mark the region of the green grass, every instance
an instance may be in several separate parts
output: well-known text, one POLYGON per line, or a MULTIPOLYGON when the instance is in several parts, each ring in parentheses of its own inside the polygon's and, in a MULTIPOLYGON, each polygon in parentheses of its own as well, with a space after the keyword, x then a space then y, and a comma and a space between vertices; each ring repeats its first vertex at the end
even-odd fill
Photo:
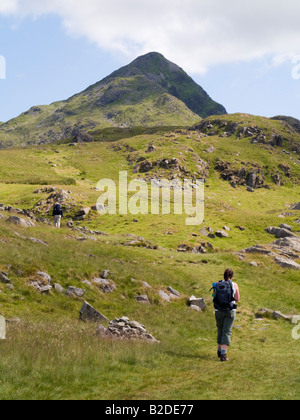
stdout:
MULTIPOLYGON (((249 258, 243 262, 229 252, 207 255, 203 264, 203 256, 183 255, 168 251, 152 251, 107 245, 107 241, 116 242, 110 237, 96 241, 79 242, 67 238, 68 231, 37 228, 30 229, 30 234, 48 242, 50 247, 42 247, 19 238, 2 221, 0 237, 7 239, 7 245, 0 249, 0 260, 11 266, 9 273, 15 287, 12 291, 2 284, 0 297, 1 313, 7 318, 19 318, 21 322, 8 324, 6 341, 0 343, 0 399, 242 399, 295 399, 299 394, 299 380, 298 369, 295 365, 299 343, 291 338, 292 326, 284 321, 255 321, 254 312, 262 307, 270 307, 289 314, 298 314, 300 309, 298 297, 300 289, 298 272, 280 269, 268 259, 258 258, 261 267, 249 267, 249 258), (227 265, 234 269, 240 288, 242 299, 236 323, 240 328, 234 330, 229 364, 225 366, 216 359, 216 330, 209 288, 212 279, 218 280, 227 265), (79 311, 84 298, 110 319, 124 315, 141 322, 161 343, 150 345, 139 343, 102 340, 96 334, 96 325, 78 322, 79 311), (27 285, 28 279, 39 269, 45 270, 52 276, 53 282, 58 282, 64 287, 71 285, 84 288, 87 292, 83 299, 71 299, 54 291, 44 297, 27 285), (103 269, 110 269, 118 290, 111 295, 105 295, 96 287, 85 286, 80 281, 98 276, 103 269), (190 310, 185 303, 192 294, 207 298, 208 309, 203 315, 190 310), (183 295, 179 301, 165 304, 158 297, 158 289, 171 285, 183 295), (152 305, 144 306, 135 302, 134 295, 147 292, 152 305), (149 292, 142 287, 141 280, 149 282, 153 289, 149 292)), ((27 231, 21 230, 22 235, 28 235, 27 231)), ((8 269, 3 264, 1 270, 8 269)))
MULTIPOLYGON (((83 326, 75 321, 63 325, 50 322, 26 323, 8 328, 13 337, 1 344, 1 399, 21 400, 19 399, 48 400, 72 399, 81 400, 105 399, 114 400, 143 400, 240 399, 297 399, 299 394, 299 377, 294 369, 298 351, 298 346, 290 340, 290 329, 285 324, 272 321, 267 330, 260 330, 256 322, 250 322, 243 332, 234 330, 234 348, 231 353, 231 360, 227 365, 216 361, 213 335, 200 326, 204 323, 213 330, 212 314, 203 315, 201 320, 185 310, 181 312, 185 319, 181 324, 185 333, 166 334, 161 344, 157 345, 100 340, 91 327, 83 326), (289 342, 288 351, 283 352, 286 347, 282 342, 289 342)), ((170 321, 163 315, 162 320, 170 325, 170 321)))
MULTIPOLYGON (((189 227, 185 226, 185 215, 107 215, 102 217, 93 210, 83 224, 89 228, 104 231, 108 235, 82 241, 75 240, 80 234, 67 228, 65 223, 74 211, 67 215, 59 232, 44 223, 28 229, 7 224, 8 212, 0 222, 0 271, 8 272, 13 288, 0 283, 0 314, 11 320, 18 318, 20 322, 10 322, 7 326, 7 340, 0 342, 0 400, 32 399, 36 400, 71 399, 85 400, 102 399, 146 400, 241 399, 297 399, 300 391, 298 353, 299 341, 292 338, 292 325, 283 321, 268 320, 256 321, 254 313, 263 306, 292 316, 300 313, 299 293, 300 289, 299 272, 280 268, 271 258, 248 254, 243 261, 233 253, 255 244, 268 244, 275 239, 265 231, 267 226, 277 226, 284 221, 299 230, 295 220, 300 217, 296 211, 282 219, 277 216, 289 210, 290 205, 299 201, 299 165, 291 165, 290 155, 284 155, 278 147, 268 151, 264 146, 250 144, 249 139, 210 137, 200 138, 198 133, 178 129, 168 133, 163 131, 137 135, 114 142, 103 142, 79 145, 73 148, 66 145, 52 145, 0 151, 0 202, 19 208, 31 209, 39 200, 48 198, 49 193, 33 194, 36 189, 49 184, 71 191, 77 207, 96 204, 99 193, 95 189, 98 180, 108 177, 117 181, 119 170, 127 170, 130 178, 138 176, 132 172, 137 158, 155 160, 176 157, 193 173, 196 169, 197 155, 209 163, 210 171, 205 190, 205 227, 211 226, 216 231, 226 225, 230 228, 228 239, 207 239, 198 232, 203 226, 189 227), (219 363, 216 356, 216 329, 210 290, 212 281, 221 280, 224 268, 233 267, 242 297, 238 312, 228 364, 219 363), (152 345, 138 342, 121 342, 101 339, 96 333, 96 325, 79 322, 79 311, 84 299, 110 319, 126 316, 143 324, 160 343, 152 345), (232 188, 214 168, 219 156, 235 165, 256 163, 265 169, 271 188, 248 193, 245 187, 232 188), (71 285, 86 289, 84 298, 70 298, 53 290, 45 297, 27 284, 39 269, 52 275, 52 282, 60 283, 65 289, 71 285), (103 294, 97 286, 89 286, 81 282, 99 276, 104 269, 109 269, 117 288, 113 294, 103 294), (294 183, 287 177, 284 187, 276 187, 269 177, 280 162, 292 166, 294 183), (183 243, 195 245, 208 240, 215 248, 204 255, 177 253, 176 248, 183 243), (133 233, 166 250, 121 246, 133 233), (205 313, 191 312, 186 303, 191 295, 205 298, 208 306, 205 313), (172 285, 183 296, 177 301, 165 303, 159 298, 158 291, 172 285), (135 296, 147 293, 152 305, 142 305, 136 302, 135 296), (32 243, 28 237, 38 238, 47 243, 48 247, 32 243), (150 154, 145 153, 151 142, 157 150, 150 154), (210 155, 204 151, 212 144, 217 150, 210 155), (153 289, 145 289, 141 281, 149 283, 153 289), (254 259, 259 267, 248 265, 254 259), (238 230, 239 225, 245 226, 245 231, 238 230)), ((168 177, 170 172, 154 168, 152 176, 168 177)))

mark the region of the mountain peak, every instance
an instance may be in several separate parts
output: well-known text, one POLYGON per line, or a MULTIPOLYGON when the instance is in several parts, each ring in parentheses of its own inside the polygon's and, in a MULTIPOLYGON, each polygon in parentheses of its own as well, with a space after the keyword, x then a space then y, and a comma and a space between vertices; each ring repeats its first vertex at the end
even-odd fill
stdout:
POLYGON ((181 68, 176 64, 165 58, 161 53, 155 52, 150 52, 137 58, 131 63, 113 73, 110 77, 130 77, 140 75, 158 84, 170 94, 185 103, 188 108, 196 114, 203 118, 213 115, 218 115, 227 114, 226 109, 221 105, 212 100, 208 94, 181 68))
POLYGON ((151 52, 137 58, 131 63, 116 71, 106 78, 64 101, 55 102, 47 106, 35 106, 15 119, 0 125, 0 148, 19 143, 23 144, 32 143, 44 144, 71 138, 79 131, 83 131, 93 136, 97 136, 100 131, 109 128, 158 127, 182 126, 187 127, 194 125, 202 117, 214 115, 226 114, 225 108, 211 99, 207 93, 181 68, 167 59, 161 54, 157 52, 151 52))

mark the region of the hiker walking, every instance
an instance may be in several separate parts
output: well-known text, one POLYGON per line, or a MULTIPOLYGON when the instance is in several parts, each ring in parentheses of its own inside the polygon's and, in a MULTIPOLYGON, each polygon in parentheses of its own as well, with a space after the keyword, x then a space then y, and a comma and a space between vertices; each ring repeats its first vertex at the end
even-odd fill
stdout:
POLYGON ((221 362, 228 361, 227 352, 231 342, 231 338, 232 328, 235 320, 236 314, 237 303, 240 299, 240 295, 238 285, 232 281, 234 274, 233 270, 229 269, 226 269, 224 275, 224 280, 213 284, 214 296, 213 294, 214 300, 215 314, 218 331, 217 344, 218 342, 218 356, 221 362))
POLYGON ((60 204, 59 203, 55 203, 53 210, 54 223, 54 227, 59 228, 60 228, 61 220, 61 219, 63 216, 63 212, 60 204))

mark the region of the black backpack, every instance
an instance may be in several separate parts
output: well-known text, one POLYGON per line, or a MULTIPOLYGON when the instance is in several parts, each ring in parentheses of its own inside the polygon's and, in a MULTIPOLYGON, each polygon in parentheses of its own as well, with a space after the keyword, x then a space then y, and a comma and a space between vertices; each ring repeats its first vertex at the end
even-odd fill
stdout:
POLYGON ((221 281, 217 283, 214 284, 214 301, 213 299, 215 309, 222 311, 230 311, 237 308, 235 307, 237 307, 235 303, 234 296, 234 291, 233 284, 231 280, 227 280, 229 281, 221 281))
POLYGON ((62 209, 60 205, 55 205, 53 211, 53 216, 57 215, 61 215, 62 213, 62 209))

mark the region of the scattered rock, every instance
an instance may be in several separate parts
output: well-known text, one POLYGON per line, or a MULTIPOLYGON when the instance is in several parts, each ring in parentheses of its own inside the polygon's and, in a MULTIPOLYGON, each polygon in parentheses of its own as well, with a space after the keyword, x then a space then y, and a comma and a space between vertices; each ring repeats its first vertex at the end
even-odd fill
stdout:
POLYGON ((195 246, 191 246, 186 244, 182 244, 178 246, 177 251, 178 252, 182 252, 182 253, 186 252, 190 252, 196 254, 205 254, 206 252, 205 246, 208 244, 203 243, 203 244, 195 246))
POLYGON ((104 278, 95 278, 92 280, 92 284, 93 283, 99 286, 99 287, 103 293, 111 293, 115 291, 116 287, 116 285, 110 281, 104 278))
POLYGON ((189 308, 198 312, 202 312, 202 311, 199 306, 195 305, 191 305, 188 307, 191 307, 189 308))
POLYGON ((28 219, 21 218, 17 216, 10 216, 7 220, 8 223, 12 223, 16 225, 18 225, 24 227, 31 227, 36 225, 30 220, 26 220, 28 219))
POLYGON ((255 267, 259 267, 258 266, 257 262, 253 261, 248 264, 255 267))
POLYGON ((292 232, 293 230, 291 226, 284 223, 279 226, 279 227, 283 229, 288 230, 292 232))
POLYGON ((70 297, 83 297, 86 292, 86 291, 80 288, 75 287, 71 286, 66 290, 65 294, 70 297))
POLYGON ((196 298, 195 296, 191 296, 189 299, 188 304, 190 306, 194 306, 198 307, 201 311, 206 310, 207 307, 205 302, 204 298, 196 298))
POLYGON ((182 297, 181 296, 179 292, 174 289, 170 286, 168 286, 167 289, 171 294, 178 298, 182 297))
POLYGON ((296 237, 295 233, 294 235, 290 230, 284 228, 274 227, 269 227, 265 230, 270 234, 271 234, 275 235, 277 238, 292 237, 296 237))
POLYGON ((149 144, 148 148, 146 152, 147 153, 151 153, 155 151, 156 151, 156 149, 154 145, 153 144, 149 144))
POLYGON ((300 202, 294 204, 289 208, 292 210, 300 210, 300 202))
POLYGON ((219 230, 214 234, 218 237, 223 238, 228 238, 229 234, 228 236, 228 233, 223 230, 219 230))
POLYGON ((46 282, 50 285, 51 281, 51 277, 48 273, 41 271, 39 271, 35 274, 40 277, 46 282))
POLYGON ((90 207, 87 207, 83 208, 76 212, 75 216, 75 220, 77 221, 81 221, 85 219, 88 215, 90 213, 91 209, 90 207))
POLYGON ((39 239, 32 237, 30 237, 27 239, 37 244, 44 245, 42 246, 47 246, 49 245, 45 242, 39 239))
POLYGON ((55 290, 59 293, 64 293, 65 291, 65 290, 60 284, 56 283, 55 282, 53 286, 54 290, 55 290))
POLYGON ((4 272, 0 272, 0 282, 6 284, 11 284, 11 281, 8 276, 8 273, 4 272))
POLYGON ((286 238, 281 238, 271 244, 271 245, 274 249, 281 250, 287 250, 296 253, 298 253, 300 257, 300 237, 284 237, 286 238))
POLYGON ((101 273, 101 278, 104 279, 108 279, 110 272, 109 270, 103 270, 102 275, 101 273))
POLYGON ((171 301, 171 299, 169 295, 164 291, 163 290, 159 290, 159 296, 160 296, 162 300, 169 302, 171 301))
POLYGON ((150 304, 150 303, 149 299, 147 295, 137 295, 139 296, 135 296, 135 300, 140 303, 145 304, 150 304))
POLYGON ((256 253, 264 255, 277 255, 270 250, 263 246, 259 245, 254 245, 256 246, 252 246, 241 251, 241 252, 250 253, 256 253))
POLYGON ((41 293, 44 294, 48 294, 52 288, 53 287, 49 284, 51 283, 51 278, 48 273, 47 273, 43 271, 39 271, 29 280, 29 285, 33 287, 41 293))
POLYGON ((297 270, 300 270, 300 264, 297 263, 293 260, 279 255, 274 258, 274 261, 282 267, 285 268, 297 270))
POLYGON ((263 308, 256 312, 255 316, 258 318, 272 318, 277 320, 278 319, 283 319, 287 321, 292 322, 293 316, 285 315, 280 312, 281 311, 274 311, 270 309, 264 308, 263 308))
POLYGON ((208 232, 209 233, 206 229, 207 228, 202 228, 199 232, 200 234, 204 236, 208 236, 208 232))
POLYGON ((121 318, 117 318, 110 322, 109 327, 105 329, 102 325, 97 330, 97 332, 101 337, 112 338, 127 340, 127 339, 142 340, 152 343, 160 343, 152 335, 147 332, 145 326, 135 321, 131 321, 126 316, 121 318))

